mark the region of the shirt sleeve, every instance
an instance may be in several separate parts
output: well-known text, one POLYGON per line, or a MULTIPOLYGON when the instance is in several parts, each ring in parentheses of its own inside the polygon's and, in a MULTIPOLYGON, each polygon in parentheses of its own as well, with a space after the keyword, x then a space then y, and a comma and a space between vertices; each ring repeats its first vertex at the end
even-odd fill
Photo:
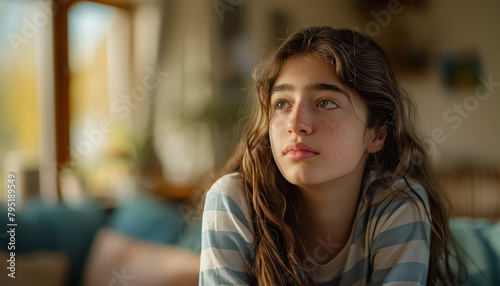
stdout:
POLYGON ((253 261, 253 228, 251 224, 249 208, 240 184, 239 175, 225 175, 214 184, 206 195, 202 223, 202 244, 199 281, 199 285, 253 285, 254 281, 250 273, 253 261))
POLYGON ((424 204, 412 196, 414 200, 410 199, 396 198, 387 199, 378 209, 378 220, 374 228, 374 234, 372 244, 371 259, 373 267, 373 273, 371 279, 372 285, 382 285, 387 286, 400 285, 411 286, 426 285, 430 254, 430 224, 425 211, 428 206, 427 197, 425 191, 422 187, 414 188, 418 195, 423 198, 424 204))

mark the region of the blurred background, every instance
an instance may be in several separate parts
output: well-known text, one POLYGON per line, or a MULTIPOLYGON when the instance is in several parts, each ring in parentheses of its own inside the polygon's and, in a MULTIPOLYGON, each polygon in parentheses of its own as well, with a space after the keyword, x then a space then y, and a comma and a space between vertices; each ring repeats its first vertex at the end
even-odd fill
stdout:
MULTIPOLYGON (((329 25, 339 28, 352 28, 371 36, 388 53, 403 87, 414 97, 419 109, 420 128, 433 157, 438 175, 450 197, 453 217, 498 219, 500 215, 500 90, 500 38, 495 30, 499 25, 500 2, 492 0, 469 1, 391 0, 320 1, 208 0, 105 0, 87 1, 65 0, 0 0, 0 202, 6 210, 8 174, 15 174, 16 192, 18 275, 27 279, 27 273, 39 273, 42 285, 123 285, 124 277, 139 285, 181 285, 177 276, 172 284, 165 282, 172 277, 160 277, 153 282, 150 273, 136 265, 145 253, 168 253, 194 267, 185 277, 194 276, 199 250, 199 222, 196 209, 199 196, 234 151, 249 111, 245 105, 252 90, 251 70, 291 32, 306 25, 329 25), (105 260, 131 249, 137 246, 136 259, 105 260), (50 271, 39 265, 52 260, 50 271), (110 252, 119 240, 122 246, 110 252)), ((176 269, 168 259, 159 257, 157 266, 176 269)), ((9 237, 0 234, 0 241, 5 249, 9 237)), ((197 278, 184 283, 196 285, 197 278)))

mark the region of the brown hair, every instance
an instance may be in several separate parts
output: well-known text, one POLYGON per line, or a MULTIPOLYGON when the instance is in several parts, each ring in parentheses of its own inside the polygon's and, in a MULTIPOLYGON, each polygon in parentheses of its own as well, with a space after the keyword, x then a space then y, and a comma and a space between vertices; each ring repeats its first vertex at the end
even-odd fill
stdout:
MULTIPOLYGON (((283 285, 287 283, 295 285, 315 285, 311 274, 301 262, 304 258, 297 229, 298 216, 295 207, 297 198, 291 190, 297 190, 297 187, 289 183, 281 174, 273 158, 269 140, 269 125, 271 114, 270 92, 287 59, 295 55, 304 55, 316 57, 331 65, 339 80, 362 99, 368 107, 368 119, 365 127, 379 130, 385 126, 387 131, 384 147, 378 152, 370 154, 365 167, 376 171, 378 177, 367 190, 375 190, 375 184, 391 187, 396 180, 401 178, 405 180, 409 188, 425 206, 423 199, 412 189, 407 180, 410 176, 419 181, 426 191, 430 211, 424 209, 431 224, 430 259, 429 264, 428 285, 435 285, 445 283, 454 276, 450 266, 457 250, 448 226, 447 208, 439 185, 433 174, 428 153, 415 128, 416 110, 414 103, 398 84, 386 54, 376 43, 361 33, 343 29, 339 30, 328 27, 311 27, 301 29, 290 35, 270 57, 256 69, 253 76, 255 81, 255 95, 254 110, 241 141, 238 150, 228 164, 227 171, 237 171, 241 174, 247 198, 251 207, 255 230, 255 240, 254 244, 255 258, 253 274, 259 285, 283 285), (383 177, 385 172, 390 172, 393 177, 383 177)), ((410 197, 397 189, 392 195, 406 198, 410 197)), ((366 193, 365 200, 374 207, 366 193)), ((464 273, 462 267, 459 273, 464 273)))

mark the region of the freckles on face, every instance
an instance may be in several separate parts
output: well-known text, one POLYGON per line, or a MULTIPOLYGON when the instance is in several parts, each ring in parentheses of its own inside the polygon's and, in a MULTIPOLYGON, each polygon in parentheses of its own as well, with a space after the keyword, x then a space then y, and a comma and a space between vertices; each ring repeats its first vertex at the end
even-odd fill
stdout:
POLYGON ((277 143, 286 140, 287 136, 286 127, 287 122, 283 118, 277 117, 273 118, 272 117, 269 127, 269 134, 271 146, 272 151, 275 157, 281 155, 282 155, 283 150, 282 149, 281 151, 282 145, 277 143))
POLYGON ((350 122, 339 122, 335 120, 324 120, 320 121, 317 127, 317 131, 324 140, 326 146, 333 149, 338 151, 336 152, 340 155, 356 147, 356 140, 352 140, 357 135, 349 128, 353 124, 350 122))
POLYGON ((286 129, 286 121, 284 118, 278 117, 274 117, 273 119, 272 117, 269 127, 269 131, 272 135, 279 136, 283 136, 284 132, 286 129))
POLYGON ((339 80, 328 63, 303 57, 296 57, 288 60, 272 88, 270 96, 271 115, 269 123, 269 136, 272 152, 277 166, 282 174, 290 183, 302 186, 313 185, 332 181, 350 174, 359 166, 363 159, 366 150, 364 136, 367 108, 361 98, 347 89, 339 80), (309 148, 313 150, 314 155, 308 154, 308 150, 298 150, 304 154, 284 154, 292 148, 309 148))
POLYGON ((323 133, 327 140, 330 137, 346 134, 347 131, 348 133, 348 128, 346 128, 348 124, 342 124, 334 120, 324 120, 320 121, 317 128, 319 132, 323 133))

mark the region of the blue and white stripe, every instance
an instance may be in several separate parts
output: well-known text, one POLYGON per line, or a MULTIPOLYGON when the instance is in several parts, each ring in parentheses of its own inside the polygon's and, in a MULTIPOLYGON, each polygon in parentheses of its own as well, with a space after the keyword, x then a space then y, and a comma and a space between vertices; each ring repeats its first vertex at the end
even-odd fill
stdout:
MULTIPOLYGON (((333 260, 323 265, 314 264, 313 274, 318 286, 349 285, 379 285, 390 286, 395 285, 412 286, 425 285, 428 273, 430 234, 430 224, 425 214, 428 203, 425 191, 416 181, 410 181, 413 188, 424 201, 404 199, 392 196, 389 190, 379 189, 373 193, 372 201, 382 203, 376 208, 369 207, 364 199, 366 186, 362 192, 349 243, 333 260)), ((256 285, 251 273, 254 257, 253 247, 254 233, 249 207, 242 186, 239 174, 235 173, 221 177, 207 193, 203 215, 201 265, 199 280, 199 285, 256 285)), ((407 192, 411 198, 416 199, 417 195, 407 192)), ((402 187, 404 182, 398 182, 394 185, 402 187)), ((362 185, 369 186, 370 179, 362 185)))

